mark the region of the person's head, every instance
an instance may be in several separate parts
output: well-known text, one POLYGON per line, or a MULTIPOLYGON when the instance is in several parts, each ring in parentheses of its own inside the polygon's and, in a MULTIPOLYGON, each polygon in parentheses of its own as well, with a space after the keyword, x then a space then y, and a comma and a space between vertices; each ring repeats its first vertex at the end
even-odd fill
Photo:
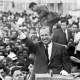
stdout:
POLYGON ((18 47, 20 44, 20 42, 16 42, 15 45, 15 47, 18 47))
POLYGON ((7 52, 8 50, 9 52, 12 48, 12 46, 8 45, 6 47, 7 52))
POLYGON ((24 76, 26 79, 28 72, 29 74, 29 70, 28 67, 24 66, 22 66, 21 69, 24 76))
POLYGON ((5 25, 4 30, 8 30, 7 31, 10 29, 6 26, 5 25))
POLYGON ((23 57, 27 57, 28 55, 28 48, 23 48, 22 53, 23 53, 23 57))
POLYGON ((67 21, 66 19, 62 19, 61 22, 61 27, 64 31, 67 27, 67 23, 66 25, 67 21))
POLYGON ((57 27, 55 24, 52 28, 52 30, 53 34, 56 29, 57 27))
POLYGON ((26 44, 23 43, 21 44, 23 48, 26 47, 26 44))
POLYGON ((2 62, 6 67, 7 64, 6 59, 5 57, 2 61, 2 62))
POLYGON ((4 52, 2 51, 0 51, 0 56, 4 56, 4 52))
POLYGON ((23 58, 23 54, 22 51, 19 51, 18 53, 18 57, 21 58, 23 58))
POLYGON ((44 44, 49 44, 51 41, 51 34, 50 27, 45 25, 46 26, 43 26, 40 30, 40 36, 41 40, 43 43, 44 44))
POLYGON ((11 40, 16 40, 18 36, 18 32, 14 30, 15 31, 11 31, 11 35, 10 36, 11 40))
POLYGON ((29 7, 32 11, 36 11, 37 9, 37 4, 35 2, 31 2, 29 5, 29 7))
POLYGON ((34 34, 36 29, 33 27, 31 27, 29 31, 30 34, 34 34))
POLYGON ((4 43, 9 44, 10 42, 10 37, 4 37, 3 40, 4 43))
POLYGON ((24 80, 24 77, 20 68, 18 67, 14 67, 13 69, 12 67, 11 73, 13 80, 24 80))
POLYGON ((74 22, 73 22, 72 25, 72 31, 74 31, 78 30, 78 26, 79 28, 78 23, 74 22))
POLYGON ((30 63, 28 67, 30 73, 31 72, 33 71, 34 64, 32 63, 30 63))
POLYGON ((0 63, 0 74, 3 78, 5 76, 6 72, 6 68, 4 64, 0 63))

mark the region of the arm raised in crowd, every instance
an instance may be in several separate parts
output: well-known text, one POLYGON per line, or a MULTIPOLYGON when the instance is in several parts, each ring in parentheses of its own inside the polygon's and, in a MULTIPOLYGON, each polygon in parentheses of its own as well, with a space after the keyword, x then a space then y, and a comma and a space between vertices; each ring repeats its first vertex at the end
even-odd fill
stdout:
POLYGON ((14 24, 13 25, 13 26, 18 33, 18 38, 22 40, 22 42, 26 44, 29 48, 31 52, 35 53, 37 49, 37 43, 33 43, 20 29, 19 31, 19 26, 14 24))

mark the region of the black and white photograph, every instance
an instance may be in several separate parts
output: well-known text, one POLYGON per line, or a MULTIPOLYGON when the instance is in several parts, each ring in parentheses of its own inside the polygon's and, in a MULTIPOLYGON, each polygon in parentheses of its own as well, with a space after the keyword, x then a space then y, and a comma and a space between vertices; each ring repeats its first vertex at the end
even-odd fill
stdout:
POLYGON ((80 80, 80 0, 0 0, 0 80, 80 80))

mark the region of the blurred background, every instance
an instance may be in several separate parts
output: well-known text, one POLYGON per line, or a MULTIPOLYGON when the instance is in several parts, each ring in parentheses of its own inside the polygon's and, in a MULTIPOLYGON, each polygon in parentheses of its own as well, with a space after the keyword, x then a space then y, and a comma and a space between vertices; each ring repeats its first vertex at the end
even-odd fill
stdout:
POLYGON ((58 12, 59 14, 63 14, 64 15, 69 13, 70 14, 74 15, 76 13, 77 15, 77 11, 79 15, 80 11, 80 0, 0 0, 0 11, 5 11, 6 12, 10 10, 10 11, 15 13, 16 11, 21 13, 21 12, 25 10, 28 12, 26 13, 31 13, 31 12, 28 8, 29 3, 31 2, 35 2, 39 4, 44 4, 48 7, 50 11, 54 12, 58 12))

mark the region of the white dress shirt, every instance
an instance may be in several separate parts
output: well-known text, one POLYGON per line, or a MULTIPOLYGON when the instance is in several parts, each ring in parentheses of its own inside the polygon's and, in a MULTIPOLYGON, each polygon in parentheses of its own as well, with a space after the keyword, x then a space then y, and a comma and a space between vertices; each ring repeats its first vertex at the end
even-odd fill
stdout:
MULTIPOLYGON (((48 46, 48 53, 49 59, 50 61, 52 50, 52 41, 48 46)), ((19 37, 19 39, 25 39, 26 37, 26 36, 23 32, 19 37)), ((68 72, 64 70, 63 70, 59 73, 62 75, 68 75, 68 72)), ((44 46, 45 46, 45 45, 44 44, 44 46)))
MULTIPOLYGON (((52 41, 49 45, 48 43, 48 53, 49 59, 50 61, 52 50, 52 41)), ((27 36, 23 33, 19 36, 17 37, 20 39, 25 39, 26 37, 27 36)))
POLYGON ((76 33, 78 34, 75 34, 74 38, 74 42, 77 43, 76 48, 75 46, 76 50, 80 51, 80 32, 76 33))
POLYGON ((66 36, 67 42, 68 40, 68 30, 67 29, 65 30, 66 36))
POLYGON ((48 46, 48 53, 49 59, 50 61, 52 50, 52 41, 48 46))

